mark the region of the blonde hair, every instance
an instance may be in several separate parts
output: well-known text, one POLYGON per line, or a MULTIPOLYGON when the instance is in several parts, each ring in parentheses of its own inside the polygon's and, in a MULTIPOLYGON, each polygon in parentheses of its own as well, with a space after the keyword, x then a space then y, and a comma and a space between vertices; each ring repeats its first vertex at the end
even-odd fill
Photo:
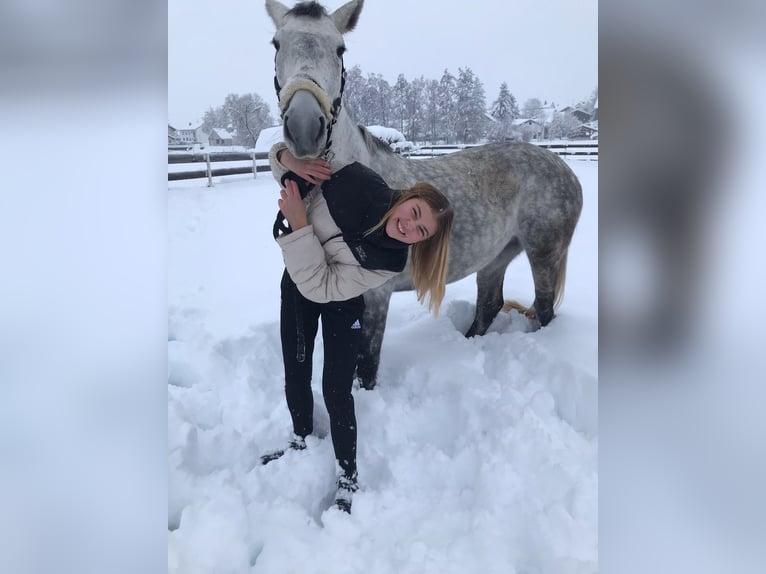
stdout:
POLYGON ((425 240, 419 241, 411 245, 410 262, 410 270, 418 301, 422 303, 428 294, 427 307, 434 315, 438 315, 440 306, 445 294, 449 249, 449 243, 454 216, 454 212, 448 200, 440 191, 430 184, 421 182, 402 192, 401 196, 386 213, 378 224, 373 227, 370 232, 385 226, 396 208, 406 201, 413 199, 421 199, 429 205, 436 220, 437 228, 433 234, 425 240))

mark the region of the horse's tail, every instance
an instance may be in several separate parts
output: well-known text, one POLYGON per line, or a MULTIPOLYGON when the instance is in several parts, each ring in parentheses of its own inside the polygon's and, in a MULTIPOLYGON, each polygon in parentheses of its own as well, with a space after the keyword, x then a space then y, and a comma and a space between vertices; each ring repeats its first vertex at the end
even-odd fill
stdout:
MULTIPOLYGON (((554 288, 554 311, 558 309, 563 299, 566 280, 566 275, 568 247, 562 255, 559 265, 556 282, 554 288)), ((513 300, 506 300, 502 308, 505 313, 513 309, 523 314, 529 318, 535 318, 536 312, 534 305, 527 307, 513 300)))
POLYGON ((554 289, 554 311, 558 310, 560 305, 563 300, 566 280, 567 261, 568 253, 568 247, 564 251, 559 266, 556 283, 554 289))

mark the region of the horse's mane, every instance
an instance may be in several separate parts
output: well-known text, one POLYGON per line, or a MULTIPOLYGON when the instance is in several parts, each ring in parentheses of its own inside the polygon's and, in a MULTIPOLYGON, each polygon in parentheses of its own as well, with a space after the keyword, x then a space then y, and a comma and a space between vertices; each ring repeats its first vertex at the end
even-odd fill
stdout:
POLYGON ((389 144, 372 134, 362 125, 357 125, 358 128, 364 139, 366 146, 370 152, 374 152, 376 148, 381 151, 386 152, 390 154, 394 154, 389 144))
POLYGON ((288 15, 299 16, 304 16, 316 19, 318 19, 323 16, 327 16, 327 12, 323 6, 314 1, 309 2, 302 2, 297 4, 287 12, 288 15))
MULTIPOLYGON (((309 2, 302 2, 297 4, 285 14, 299 17, 304 16, 316 20, 328 16, 326 9, 314 0, 309 2)), ((345 25, 345 32, 353 30, 357 23, 362 3, 360 2, 355 12, 350 15, 345 25)))

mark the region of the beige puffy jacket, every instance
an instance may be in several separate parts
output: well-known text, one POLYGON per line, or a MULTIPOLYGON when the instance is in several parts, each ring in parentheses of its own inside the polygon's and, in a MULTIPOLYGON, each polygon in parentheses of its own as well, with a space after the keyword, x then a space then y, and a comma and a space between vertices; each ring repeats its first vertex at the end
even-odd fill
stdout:
MULTIPOLYGON (((347 300, 362 294, 372 288, 378 287, 397 274, 393 271, 365 269, 360 265, 345 241, 338 235, 342 232, 331 216, 321 189, 313 189, 305 199, 309 225, 277 238, 288 273, 302 295, 312 301, 319 303, 347 300)), ((277 160, 277 153, 286 147, 284 143, 277 143, 270 149, 269 158, 272 175, 279 182, 288 169, 277 160)))

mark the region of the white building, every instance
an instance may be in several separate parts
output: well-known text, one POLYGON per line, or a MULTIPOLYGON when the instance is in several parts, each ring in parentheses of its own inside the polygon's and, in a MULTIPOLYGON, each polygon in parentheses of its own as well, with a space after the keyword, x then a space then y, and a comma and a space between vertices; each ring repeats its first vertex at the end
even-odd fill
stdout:
POLYGON ((203 122, 200 120, 177 123, 169 122, 169 128, 175 129, 174 138, 179 144, 193 144, 197 143, 206 144, 208 143, 208 135, 202 128, 203 122))

